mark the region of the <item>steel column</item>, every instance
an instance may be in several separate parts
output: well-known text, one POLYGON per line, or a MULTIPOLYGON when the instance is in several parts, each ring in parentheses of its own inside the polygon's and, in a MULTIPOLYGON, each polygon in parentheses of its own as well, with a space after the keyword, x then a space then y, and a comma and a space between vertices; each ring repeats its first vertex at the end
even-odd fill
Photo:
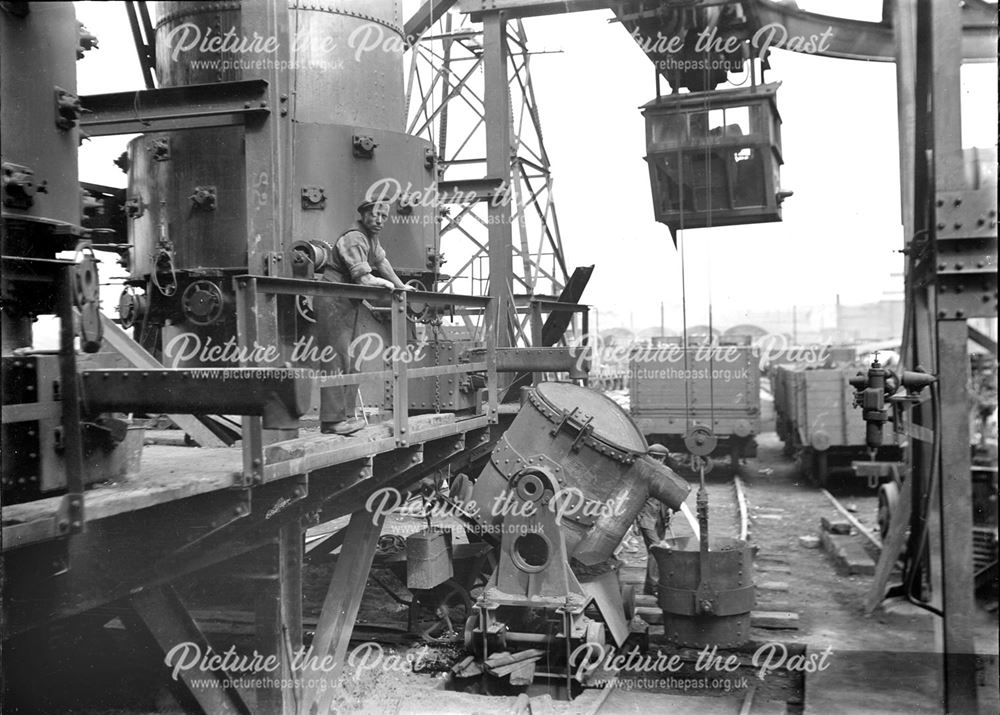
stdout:
MULTIPOLYGON (((489 13, 483 17, 484 89, 485 121, 487 144, 487 174, 490 179, 500 179, 509 195, 511 179, 511 139, 510 116, 511 112, 507 71, 508 51, 506 41, 506 20, 501 13, 489 13)), ((512 307, 513 281, 512 230, 509 196, 496 196, 490 203, 488 210, 488 233, 490 280, 489 293, 497 302, 498 320, 497 347, 508 347, 514 344, 513 322, 516 318, 512 307)))
MULTIPOLYGON (((975 712, 977 699, 972 618, 975 609, 972 549, 972 517, 968 406, 966 397, 969 363, 967 348, 968 330, 964 319, 945 320, 941 314, 926 316, 935 321, 934 329, 923 334, 923 326, 916 326, 916 358, 924 345, 934 351, 939 378, 936 428, 939 447, 938 458, 923 465, 937 472, 937 487, 931 496, 932 516, 929 522, 933 600, 941 608, 942 618, 936 622, 938 639, 944 654, 944 705, 947 713, 975 712)), ((966 188, 961 150, 961 114, 962 12, 960 3, 919 0, 917 13, 916 176, 914 203, 914 229, 929 240, 933 251, 922 257, 922 275, 934 276, 939 227, 935 225, 934 208, 942 192, 966 188)), ((932 287, 926 306, 935 306, 932 287)))
POLYGON ((84 518, 84 502, 83 465, 84 455, 81 419, 80 393, 76 363, 74 307, 73 292, 77 276, 74 265, 66 264, 59 272, 57 290, 60 344, 59 351, 59 366, 60 370, 64 461, 65 465, 69 527, 70 533, 77 533, 83 530, 84 518))
POLYGON ((976 671, 973 616, 975 612, 973 547, 971 466, 970 462, 969 407, 967 395, 970 373, 970 360, 967 348, 967 325, 965 320, 944 320, 938 322, 939 392, 941 400, 939 432, 941 451, 939 490, 940 520, 939 518, 942 587, 941 598, 945 660, 945 698, 947 711, 953 713, 975 712, 976 708, 976 671))

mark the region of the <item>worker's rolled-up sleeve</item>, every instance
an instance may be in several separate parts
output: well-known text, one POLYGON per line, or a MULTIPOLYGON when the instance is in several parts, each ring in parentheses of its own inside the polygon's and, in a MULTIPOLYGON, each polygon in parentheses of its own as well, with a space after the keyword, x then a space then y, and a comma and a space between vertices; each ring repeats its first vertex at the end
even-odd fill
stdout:
POLYGON ((353 231, 344 235, 337 241, 336 250, 343 264, 347 268, 352 282, 358 282, 361 277, 372 273, 372 268, 368 261, 369 255, 369 249, 367 241, 363 235, 358 232, 353 231))

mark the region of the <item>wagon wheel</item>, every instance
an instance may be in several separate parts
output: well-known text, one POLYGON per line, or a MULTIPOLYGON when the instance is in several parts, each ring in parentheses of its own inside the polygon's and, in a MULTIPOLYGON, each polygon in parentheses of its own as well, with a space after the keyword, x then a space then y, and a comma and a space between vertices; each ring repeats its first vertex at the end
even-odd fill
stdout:
POLYGON ((889 531, 893 514, 897 509, 899 494, 898 485, 894 482, 888 482, 880 486, 878 490, 878 497, 877 520, 881 536, 883 541, 887 538, 889 531))
POLYGON ((740 460, 741 448, 739 444, 733 441, 730 446, 730 460, 734 477, 740 475, 740 460))
POLYGON ((472 602, 468 591, 452 578, 433 590, 416 593, 411 605, 411 620, 414 630, 426 641, 432 643, 447 643, 459 640, 463 634, 459 631, 472 613, 472 602))
POLYGON ((810 448, 806 448, 802 454, 802 462, 807 474, 809 481, 820 488, 827 487, 829 466, 828 465, 828 455, 826 451, 820 451, 810 448))

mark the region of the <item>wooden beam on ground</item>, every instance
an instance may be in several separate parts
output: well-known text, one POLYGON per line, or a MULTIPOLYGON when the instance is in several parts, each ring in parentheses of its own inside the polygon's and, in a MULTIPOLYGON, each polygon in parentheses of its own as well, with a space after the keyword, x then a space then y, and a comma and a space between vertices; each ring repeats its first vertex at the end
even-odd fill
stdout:
POLYGON ((331 667, 326 672, 304 673, 304 680, 317 682, 315 687, 303 693, 302 713, 328 713, 336 684, 341 674, 352 631, 364 592, 367 579, 384 521, 384 515, 362 509, 354 513, 347 528, 341 555, 336 564, 322 608, 312 645, 313 654, 319 663, 329 656, 331 667), (323 679, 325 687, 318 685, 323 679))

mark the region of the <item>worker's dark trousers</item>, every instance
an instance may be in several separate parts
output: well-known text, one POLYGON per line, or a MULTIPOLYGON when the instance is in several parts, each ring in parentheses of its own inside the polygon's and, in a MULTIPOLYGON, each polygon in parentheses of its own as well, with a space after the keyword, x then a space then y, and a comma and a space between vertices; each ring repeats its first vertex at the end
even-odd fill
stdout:
POLYGON ((658 589, 658 565, 656 559, 650 550, 652 545, 656 544, 663 540, 666 530, 664 525, 657 524, 656 528, 639 525, 639 531, 645 545, 647 556, 647 562, 644 589, 644 593, 648 595, 652 595, 656 593, 658 589))
MULTIPOLYGON (((319 350, 326 346, 331 346, 336 353, 336 359, 322 363, 316 367, 327 375, 342 372, 346 374, 354 374, 359 371, 350 355, 350 344, 354 338, 358 314, 358 305, 350 299, 315 297, 313 302, 316 319, 316 344, 319 350)), ((320 388, 320 422, 339 422, 354 416, 358 389, 354 384, 347 386, 320 388)))

